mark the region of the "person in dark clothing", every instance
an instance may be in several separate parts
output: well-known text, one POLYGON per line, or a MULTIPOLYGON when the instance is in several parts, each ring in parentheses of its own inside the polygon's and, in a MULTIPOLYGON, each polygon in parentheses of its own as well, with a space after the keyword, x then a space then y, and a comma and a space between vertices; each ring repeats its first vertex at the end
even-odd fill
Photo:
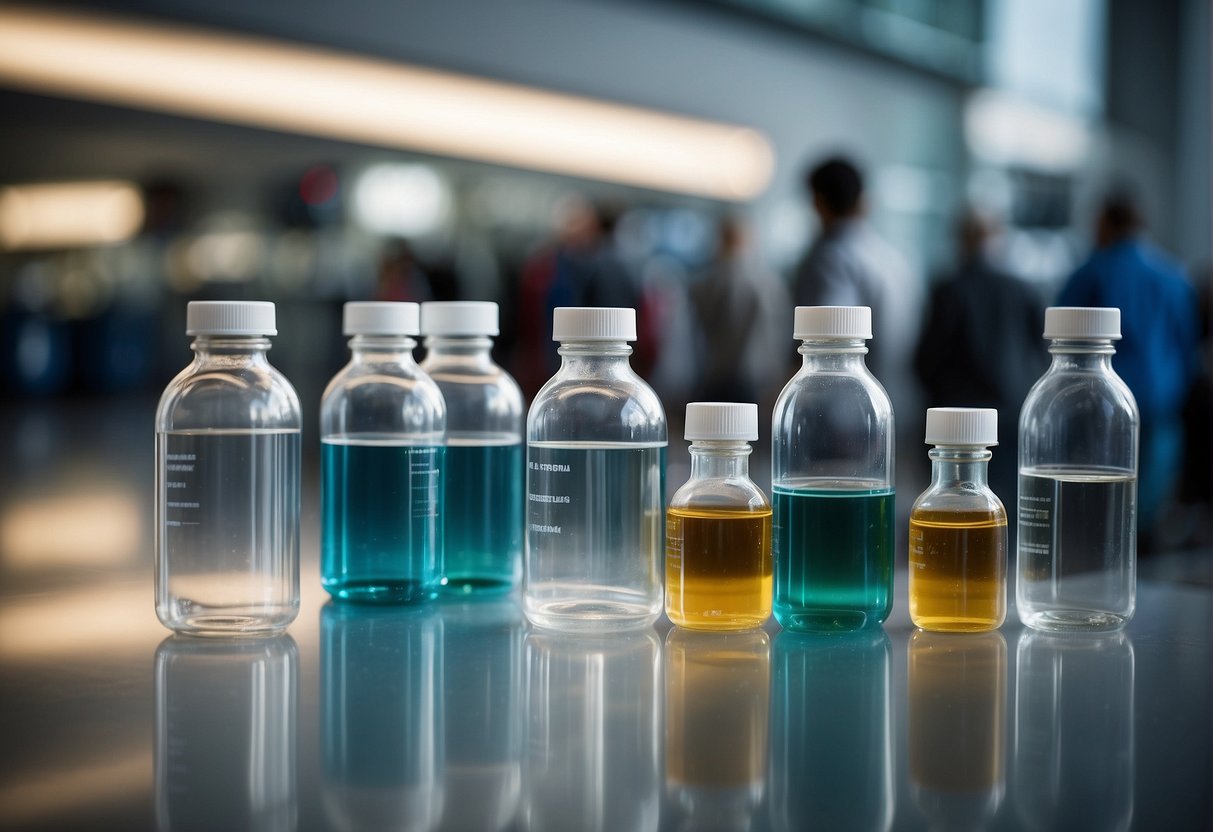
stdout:
POLYGON ((1042 335, 1044 327, 1043 303, 1025 282, 994 267, 987 252, 998 228, 995 222, 970 209, 958 222, 959 268, 953 276, 934 290, 915 356, 915 369, 932 406, 994 407, 998 409, 998 446, 989 467, 991 486, 1014 519, 1017 500, 1018 440, 1018 415, 1027 392, 1047 367, 1048 357, 1042 335))

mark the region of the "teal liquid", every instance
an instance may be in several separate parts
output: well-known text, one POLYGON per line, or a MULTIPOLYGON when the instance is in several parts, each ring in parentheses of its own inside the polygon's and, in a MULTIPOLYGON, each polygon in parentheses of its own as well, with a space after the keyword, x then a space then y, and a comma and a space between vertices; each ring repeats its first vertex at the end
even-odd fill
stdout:
POLYGON ((774 616, 786 630, 854 630, 881 624, 890 614, 893 599, 894 525, 894 493, 893 489, 791 488, 776 485, 773 490, 774 616))
POLYGON ((512 444, 475 444, 476 440, 452 439, 447 446, 444 468, 446 483, 443 510, 445 591, 460 594, 507 591, 520 581, 523 540, 523 488, 525 473, 523 466, 523 446, 519 441, 512 444))
POLYGON ((402 444, 392 439, 325 439, 322 444, 321 503, 322 508, 321 583, 337 599, 374 602, 411 602, 433 597, 440 584, 442 565, 442 543, 441 534, 443 447, 402 444))

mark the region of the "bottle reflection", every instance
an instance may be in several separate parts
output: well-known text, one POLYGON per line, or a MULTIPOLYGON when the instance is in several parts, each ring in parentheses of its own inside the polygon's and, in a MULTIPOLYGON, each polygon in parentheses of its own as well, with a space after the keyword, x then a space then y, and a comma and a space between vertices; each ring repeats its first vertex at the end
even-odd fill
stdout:
POLYGON ((979 634, 942 634, 917 631, 910 638, 908 664, 908 740, 911 789, 915 802, 934 830, 976 830, 984 828, 997 812, 1005 792, 1004 750, 1006 727, 1005 697, 1006 643, 997 631, 979 634))
POLYGON ((252 641, 208 640, 174 635, 164 640, 156 651, 155 787, 157 823, 161 830, 255 829, 276 832, 295 829, 297 818, 295 753, 297 658, 295 642, 288 636, 252 641))
POLYGON ((503 830, 516 818, 521 788, 521 723, 523 618, 517 602, 511 597, 445 604, 440 607, 443 624, 445 736, 444 808, 441 825, 442 830, 503 830))
POLYGON ((660 642, 653 630, 597 636, 560 634, 541 630, 532 631, 526 638, 527 726, 522 812, 525 827, 536 832, 656 830, 660 815, 659 682, 660 642))
POLYGON ((392 608, 330 602, 321 611, 321 743, 324 808, 334 826, 343 830, 434 830, 443 811, 442 769, 444 748, 442 646, 444 625, 434 608, 392 608))
POLYGON ((762 800, 765 784, 769 699, 770 638, 761 630, 733 633, 698 632, 677 628, 670 631, 665 644, 666 693, 666 763, 667 791, 680 808, 684 820, 680 829, 746 830, 750 827, 751 815, 762 800))
POLYGON ((771 725, 771 820, 773 829, 886 830, 891 827, 894 811, 889 671, 890 649, 887 634, 881 630, 822 635, 782 632, 775 638, 771 725))
POLYGON ((1018 643, 1014 768, 1015 805, 1021 824, 1033 830, 1097 829, 1120 830, 1129 828, 1134 808, 1134 650, 1129 636, 1123 632, 1102 636, 1052 635, 1024 630, 1018 643))

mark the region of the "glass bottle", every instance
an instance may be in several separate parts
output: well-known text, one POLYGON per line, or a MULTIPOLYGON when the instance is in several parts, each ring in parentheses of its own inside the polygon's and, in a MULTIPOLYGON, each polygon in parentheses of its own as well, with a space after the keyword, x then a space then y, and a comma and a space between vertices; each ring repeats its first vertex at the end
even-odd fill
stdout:
POLYGON ((165 626, 177 632, 205 636, 270 635, 283 631, 296 617, 299 606, 300 464, 301 417, 298 397, 289 382, 268 362, 269 336, 276 334, 274 305, 268 302, 194 301, 187 306, 187 334, 193 336, 194 361, 169 384, 160 400, 156 417, 156 512, 155 575, 157 616, 165 626))
POLYGON ((691 477, 673 496, 667 516, 666 582, 666 614, 677 626, 707 630, 733 630, 757 627, 771 615, 772 575, 770 542, 772 509, 765 495, 748 477, 749 442, 758 440, 757 404, 734 403, 688 403, 686 410, 685 438, 691 441, 691 477))
POLYGON ((521 581, 523 532, 523 396, 515 380, 491 359, 492 337, 498 334, 498 304, 489 302, 428 302, 421 305, 421 328, 428 354, 420 366, 440 388, 447 408, 447 434, 444 471, 446 481, 443 508, 444 590, 460 594, 508 591, 521 581))
POLYGON ((435 596, 442 575, 442 482, 446 410, 439 387, 419 368, 412 357, 420 312, 416 303, 358 302, 344 306, 344 333, 350 335, 351 361, 330 381, 321 401, 321 583, 335 598, 368 602, 411 602, 435 596))
POLYGON ((1038 630, 1114 630, 1124 626, 1134 613, 1136 584, 1136 520, 1139 414, 1132 393, 1112 368, 1113 340, 1120 338, 1120 310, 1113 308, 1056 307, 1047 309, 1044 337, 1051 340, 1052 365, 1027 395, 1020 416, 1018 564, 1016 590, 1018 612, 1023 623, 1038 630))
POLYGON ((655 392, 632 370, 628 358, 637 333, 633 308, 564 308, 554 310, 553 338, 561 343, 562 366, 537 394, 528 414, 526 555, 524 611, 530 621, 540 627, 599 631, 651 625, 662 611, 662 587, 659 567, 664 531, 664 480, 667 432, 664 410, 655 392))
POLYGON ((909 592, 910 615, 915 625, 924 630, 947 632, 974 632, 1000 628, 1006 616, 1006 578, 1008 543, 1007 515, 1003 504, 988 486, 988 464, 992 454, 986 448, 997 443, 997 410, 986 408, 930 408, 926 418, 926 442, 937 446, 928 453, 932 463, 932 484, 917 498, 910 515, 909 592))
POLYGON ((865 366, 866 340, 872 337, 869 307, 796 307, 794 337, 801 340, 802 369, 787 383, 774 408, 772 439, 774 613, 780 624, 790 630, 852 630, 882 623, 891 611, 893 597, 894 455, 894 426, 892 406, 886 391, 865 366))

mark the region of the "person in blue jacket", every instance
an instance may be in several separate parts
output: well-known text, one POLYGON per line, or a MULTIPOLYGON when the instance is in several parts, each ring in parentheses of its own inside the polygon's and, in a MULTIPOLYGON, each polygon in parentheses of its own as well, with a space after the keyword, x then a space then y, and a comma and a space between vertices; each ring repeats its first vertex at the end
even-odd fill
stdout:
POLYGON ((1143 214, 1131 194, 1115 193, 1106 198, 1098 215, 1095 250, 1067 281, 1058 300, 1058 305, 1112 307, 1121 309, 1122 340, 1118 344, 1112 365, 1134 394, 1142 417, 1139 457, 1138 526, 1146 541, 1159 511, 1175 483, 1181 464, 1184 441, 1181 411, 1199 364, 1196 292, 1177 263, 1144 238, 1143 214))

